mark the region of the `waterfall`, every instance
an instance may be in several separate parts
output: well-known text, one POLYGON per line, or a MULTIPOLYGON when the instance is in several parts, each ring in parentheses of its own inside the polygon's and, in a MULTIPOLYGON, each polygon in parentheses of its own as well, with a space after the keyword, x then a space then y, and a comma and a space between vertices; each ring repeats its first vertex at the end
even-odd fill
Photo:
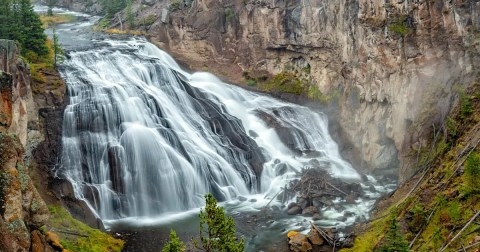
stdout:
POLYGON ((205 73, 190 74, 182 70, 170 56, 143 39, 131 38, 124 40, 110 40, 98 41, 87 49, 70 52, 61 69, 62 74, 67 84, 70 99, 64 113, 63 130, 63 150, 61 164, 56 175, 66 178, 72 183, 77 198, 85 200, 101 219, 112 220, 130 217, 145 217, 186 210, 202 206, 204 194, 211 192, 220 201, 229 201, 241 195, 262 194, 272 197, 305 166, 319 165, 335 176, 353 180, 359 180, 359 174, 340 157, 337 146, 328 133, 326 116, 305 107, 281 101, 265 95, 255 93, 224 83, 211 74, 205 73))

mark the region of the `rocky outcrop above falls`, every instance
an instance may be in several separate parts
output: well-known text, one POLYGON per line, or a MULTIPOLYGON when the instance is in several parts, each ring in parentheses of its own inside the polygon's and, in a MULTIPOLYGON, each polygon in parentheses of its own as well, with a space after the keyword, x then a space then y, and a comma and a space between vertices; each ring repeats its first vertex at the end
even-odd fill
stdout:
POLYGON ((231 1, 211 0, 177 1, 157 0, 153 1, 136 1, 132 8, 135 18, 135 28, 146 31, 153 41, 196 69, 204 69, 215 72, 230 80, 240 82, 243 75, 262 76, 275 74, 285 71, 300 72, 306 69, 315 85, 325 94, 338 94, 338 107, 332 114, 336 116, 346 140, 352 144, 344 149, 353 149, 351 159, 355 165, 369 171, 384 174, 400 174, 403 181, 413 173, 411 153, 428 142, 433 124, 442 124, 454 98, 452 85, 464 83, 477 74, 478 50, 479 6, 474 2, 437 0, 433 1, 404 1, 390 2, 366 0, 347 1, 329 0, 325 1, 315 0, 295 1, 291 0, 249 1, 239 0, 231 1))

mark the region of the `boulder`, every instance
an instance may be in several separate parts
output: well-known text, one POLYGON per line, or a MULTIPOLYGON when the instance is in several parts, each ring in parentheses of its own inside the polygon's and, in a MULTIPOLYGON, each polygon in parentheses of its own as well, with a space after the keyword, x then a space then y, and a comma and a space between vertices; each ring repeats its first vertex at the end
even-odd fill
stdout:
POLYGON ((310 206, 303 209, 302 214, 305 216, 312 216, 316 213, 318 213, 318 209, 317 208, 313 206, 310 206))
POLYGON ((298 197, 297 200, 298 207, 299 206, 303 209, 307 207, 308 205, 308 201, 307 199, 302 197, 298 197))
POLYGON ((298 206, 295 206, 293 207, 289 209, 288 208, 287 214, 290 215, 294 215, 302 213, 302 209, 298 206))
POLYGON ((300 233, 295 231, 292 231, 288 233, 290 248, 291 251, 298 252, 304 252, 312 250, 312 246, 309 242, 306 236, 300 233))
POLYGON ((243 202, 247 200, 247 198, 243 196, 238 196, 237 198, 238 200, 243 202))
POLYGON ((312 227, 309 232, 308 234, 308 238, 311 243, 311 244, 321 246, 319 245, 323 245, 324 241, 324 240, 314 228, 312 227))

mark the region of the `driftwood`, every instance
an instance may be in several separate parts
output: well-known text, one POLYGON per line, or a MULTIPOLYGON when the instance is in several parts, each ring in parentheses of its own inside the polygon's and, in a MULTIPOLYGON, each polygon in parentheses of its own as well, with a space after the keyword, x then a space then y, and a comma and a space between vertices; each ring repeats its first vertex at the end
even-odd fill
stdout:
POLYGON ((325 196, 330 197, 344 197, 350 195, 339 187, 347 184, 337 179, 332 177, 328 172, 319 168, 306 168, 302 170, 301 179, 291 181, 286 192, 295 195, 295 194, 303 198, 311 199, 313 198, 325 196))
POLYGON ((88 237, 88 235, 81 234, 76 232, 65 230, 63 230, 53 229, 55 233, 56 232, 63 233, 71 235, 79 236, 84 237, 88 237))
POLYGON ((316 226, 313 222, 310 222, 312 227, 317 231, 330 246, 334 247, 336 243, 336 239, 329 236, 326 232, 321 229, 317 227, 316 226))
POLYGON ((457 252, 461 252, 468 249, 472 248, 476 246, 479 246, 480 244, 480 242, 475 242, 477 243, 474 243, 459 250, 457 250, 457 252))
POLYGON ((452 242, 457 239, 466 228, 480 215, 480 211, 478 211, 467 223, 454 237, 439 251, 441 252, 445 251, 452 242))

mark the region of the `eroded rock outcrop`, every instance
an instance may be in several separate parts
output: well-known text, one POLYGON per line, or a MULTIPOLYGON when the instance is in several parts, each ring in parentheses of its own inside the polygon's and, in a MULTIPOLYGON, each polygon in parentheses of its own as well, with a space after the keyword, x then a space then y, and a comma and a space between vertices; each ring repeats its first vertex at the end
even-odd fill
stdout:
POLYGON ((332 0, 323 1, 315 0, 295 1, 291 0, 249 1, 240 0, 230 1, 213 0, 175 1, 158 0, 154 1, 137 1, 132 7, 137 19, 149 22, 137 22, 141 29, 147 31, 151 38, 181 60, 198 69, 206 68, 234 81, 239 81, 244 73, 255 76, 308 69, 313 83, 325 94, 339 94, 338 110, 334 112, 346 138, 352 145, 343 148, 353 150, 351 160, 363 169, 384 174, 401 174, 400 180, 408 178, 413 172, 410 155, 414 150, 412 146, 425 146, 428 141, 432 124, 443 122, 453 100, 452 85, 464 83, 477 74, 478 49, 476 37, 480 23, 478 16, 480 6, 474 2, 437 0, 433 1, 406 1, 388 2, 373 0, 344 1, 332 0))
POLYGON ((0 240, 0 251, 29 251, 31 244, 31 233, 43 226, 49 217, 49 212, 46 204, 34 186, 29 174, 28 169, 24 162, 25 147, 27 146, 27 126, 29 119, 35 109, 31 92, 29 70, 25 63, 17 57, 18 51, 14 41, 0 40, 0 91, 1 95, 0 118, 1 122, 0 129, 0 232, 3 236, 0 240))

